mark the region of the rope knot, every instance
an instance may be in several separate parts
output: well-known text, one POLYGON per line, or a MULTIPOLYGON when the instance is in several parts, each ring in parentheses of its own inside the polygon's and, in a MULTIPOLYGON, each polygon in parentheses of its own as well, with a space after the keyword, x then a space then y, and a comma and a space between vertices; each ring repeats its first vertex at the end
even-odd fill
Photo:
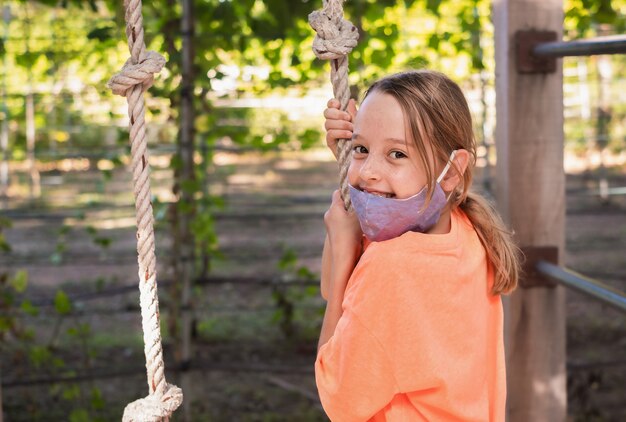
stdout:
POLYGON ((137 85, 141 85, 143 93, 152 86, 154 82, 154 74, 159 73, 165 64, 165 58, 156 52, 152 51, 148 51, 144 59, 137 63, 133 63, 132 57, 128 59, 120 71, 116 74, 108 81, 107 85, 116 95, 126 96, 130 89, 137 85))
POLYGON ((179 407, 183 400, 183 394, 180 388, 171 384, 166 384, 164 395, 160 396, 152 394, 144 398, 140 399, 128 404, 124 410, 122 422, 160 422, 164 419, 167 420, 175 410, 179 407))
POLYGON ((312 12, 308 18, 310 26, 316 31, 316 36, 313 42, 313 51, 318 58, 327 60, 334 59, 339 59, 349 54, 357 44, 359 36, 357 28, 350 22, 343 18, 343 11, 339 2, 326 1, 322 10, 312 12))

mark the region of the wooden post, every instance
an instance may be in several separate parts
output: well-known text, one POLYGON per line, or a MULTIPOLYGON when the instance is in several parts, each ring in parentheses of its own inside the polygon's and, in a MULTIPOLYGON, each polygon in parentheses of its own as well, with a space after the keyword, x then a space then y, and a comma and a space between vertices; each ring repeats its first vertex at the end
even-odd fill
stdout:
MULTIPOLYGON (((557 247, 561 263, 563 258, 565 205, 563 158, 563 115, 562 62, 558 61, 556 72, 548 73, 520 74, 516 69, 515 31, 532 29, 554 31, 561 39, 563 20, 563 0, 494 0, 493 17, 495 29, 496 81, 496 113, 497 181, 496 193, 499 210, 507 223, 514 229, 519 245, 532 251, 538 247, 557 247)), ((534 287, 519 289, 505 300, 505 344, 507 360, 507 415, 510 422, 545 421, 561 422, 566 420, 566 405, 565 292, 562 287, 534 287)), ((533 284, 539 280, 525 280, 533 284)))

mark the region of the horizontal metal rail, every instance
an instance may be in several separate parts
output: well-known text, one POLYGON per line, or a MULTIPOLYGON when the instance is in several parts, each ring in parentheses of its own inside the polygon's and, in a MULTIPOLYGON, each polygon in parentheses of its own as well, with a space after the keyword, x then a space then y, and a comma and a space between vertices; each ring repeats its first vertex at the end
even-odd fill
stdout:
POLYGON ((537 271, 555 281, 567 287, 578 291, 604 303, 612 306, 626 313, 626 295, 623 293, 599 281, 584 276, 571 270, 562 268, 558 266, 545 261, 539 261, 536 265, 537 271))
POLYGON ((547 42, 536 45, 532 50, 532 54, 536 56, 555 57, 578 56, 584 56, 606 54, 622 54, 626 53, 626 35, 617 35, 613 36, 609 36, 578 40, 566 42, 547 42))

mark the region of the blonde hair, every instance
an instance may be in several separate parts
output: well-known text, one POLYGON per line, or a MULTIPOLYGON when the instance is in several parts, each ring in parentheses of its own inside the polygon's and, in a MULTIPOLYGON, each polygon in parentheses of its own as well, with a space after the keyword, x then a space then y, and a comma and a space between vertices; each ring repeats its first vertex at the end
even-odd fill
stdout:
MULTIPOLYGON (((512 238, 512 234, 507 228, 494 208, 480 195, 468 192, 472 181, 472 172, 476 159, 476 145, 469 108, 466 100, 459 86, 442 73, 429 70, 419 70, 395 74, 384 78, 376 82, 367 90, 365 97, 373 92, 381 92, 392 96, 398 101, 408 122, 411 136, 418 150, 421 163, 426 172, 428 182, 428 199, 432 197, 436 183, 436 172, 435 163, 446 163, 454 150, 463 149, 469 152, 471 160, 462 175, 462 181, 452 194, 451 201, 451 209, 460 208, 467 216, 473 225, 486 252, 488 260, 494 272, 494 281, 491 291, 493 295, 510 293, 516 288, 520 271, 520 253, 512 238)), ((459 175, 461 172, 457 165, 452 165, 459 175)))

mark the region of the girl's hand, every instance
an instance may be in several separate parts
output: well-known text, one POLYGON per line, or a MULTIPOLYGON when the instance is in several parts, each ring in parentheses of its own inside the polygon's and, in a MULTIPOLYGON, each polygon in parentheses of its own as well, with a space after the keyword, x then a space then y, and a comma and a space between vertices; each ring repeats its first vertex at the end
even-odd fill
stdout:
POLYGON ((339 260, 350 261, 353 266, 360 256, 362 247, 362 238, 363 234, 357 217, 354 211, 346 211, 339 190, 335 190, 332 197, 332 202, 330 207, 324 216, 324 220, 326 227, 334 264, 339 260))
POLYGON ((328 146, 337 158, 337 141, 340 139, 352 139, 353 123, 357 112, 355 100, 350 99, 347 107, 347 111, 340 111, 340 102, 336 99, 330 99, 327 105, 328 108, 324 110, 325 124, 325 128, 327 132, 326 137, 326 141, 328 146))

